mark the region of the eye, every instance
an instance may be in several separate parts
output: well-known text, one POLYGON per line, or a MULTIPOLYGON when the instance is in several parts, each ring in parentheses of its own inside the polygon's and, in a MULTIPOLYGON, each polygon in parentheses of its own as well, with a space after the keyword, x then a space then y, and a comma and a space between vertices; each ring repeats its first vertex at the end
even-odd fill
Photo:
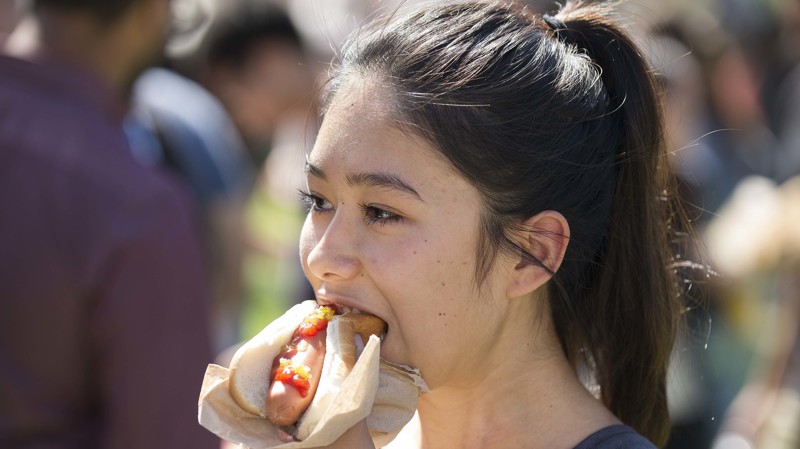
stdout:
POLYGON ((308 211, 314 213, 322 213, 332 211, 333 207, 331 203, 319 196, 311 193, 300 190, 299 192, 300 198, 303 203, 308 211))
POLYGON ((368 225, 377 224, 381 225, 396 223, 403 220, 402 216, 377 206, 372 205, 360 204, 360 206, 365 216, 365 221, 368 225))

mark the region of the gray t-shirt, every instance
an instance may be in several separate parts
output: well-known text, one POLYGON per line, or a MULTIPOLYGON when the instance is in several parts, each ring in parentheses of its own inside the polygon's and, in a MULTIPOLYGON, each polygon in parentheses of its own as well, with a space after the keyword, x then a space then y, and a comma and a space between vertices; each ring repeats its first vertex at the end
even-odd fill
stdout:
POLYGON ((594 433, 585 439, 573 449, 656 449, 656 447, 649 441, 630 427, 623 425, 613 425, 602 429, 594 433))

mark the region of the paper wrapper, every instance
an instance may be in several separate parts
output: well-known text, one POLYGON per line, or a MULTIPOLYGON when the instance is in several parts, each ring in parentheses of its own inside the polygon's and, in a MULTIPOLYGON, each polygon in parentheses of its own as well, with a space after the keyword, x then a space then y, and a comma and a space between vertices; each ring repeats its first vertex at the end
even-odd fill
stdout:
POLYGON ((420 393, 429 391, 427 386, 417 371, 405 366, 395 365, 381 360, 377 390, 370 413, 367 417, 367 424, 376 447, 380 448, 393 440, 404 426, 410 421, 415 414, 420 393))
POLYGON ((229 369, 213 364, 208 366, 200 394, 198 417, 200 424, 223 439, 254 449, 283 448, 309 448, 329 445, 335 441, 348 429, 365 418, 377 448, 389 443, 414 415, 420 391, 428 389, 416 371, 380 360, 380 341, 376 336, 372 336, 344 382, 341 389, 310 434, 303 441, 284 443, 278 439, 278 428, 268 420, 244 410, 233 399, 229 391, 229 369))

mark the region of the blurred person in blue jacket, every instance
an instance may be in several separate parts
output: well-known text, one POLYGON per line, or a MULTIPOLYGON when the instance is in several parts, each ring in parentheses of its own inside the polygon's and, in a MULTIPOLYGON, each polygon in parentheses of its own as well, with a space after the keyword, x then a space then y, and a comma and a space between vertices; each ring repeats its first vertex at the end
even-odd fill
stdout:
POLYGON ((169 20, 169 0, 34 0, 32 12, 4 44, 0 60, 0 186, 0 334, 0 448, 218 448, 219 442, 196 424, 196 402, 204 367, 211 359, 208 330, 207 281, 187 193, 173 179, 134 160, 122 128, 129 90, 137 74, 159 59, 169 20))
MULTIPOLYGON (((212 337, 215 351, 220 351, 236 343, 242 338, 240 325, 246 291, 242 273, 248 235, 244 220, 245 210, 257 174, 261 169, 272 146, 272 136, 284 113, 310 95, 311 79, 304 63, 301 39, 288 16, 281 8, 261 2, 235 1, 211 7, 211 3, 194 0, 186 0, 183 5, 191 9, 198 22, 181 34, 193 35, 195 28, 208 28, 193 48, 179 41, 189 39, 173 34, 170 47, 181 47, 181 51, 167 58, 163 67, 149 69, 137 80, 134 89, 132 114, 125 124, 136 157, 143 163, 167 168, 188 184, 198 207, 198 217, 212 274, 212 337)), ((192 17, 177 22, 188 23, 192 17)))
POLYGON ((242 259, 244 251, 244 211, 254 175, 241 137, 220 102, 199 84, 171 70, 164 68, 151 68, 139 78, 134 87, 132 100, 133 108, 125 123, 125 129, 135 157, 144 165, 166 169, 190 189, 196 210, 194 218, 199 227, 211 280, 212 297, 211 306, 211 327, 212 349, 216 353, 240 340, 240 312, 244 293, 242 281, 242 259))

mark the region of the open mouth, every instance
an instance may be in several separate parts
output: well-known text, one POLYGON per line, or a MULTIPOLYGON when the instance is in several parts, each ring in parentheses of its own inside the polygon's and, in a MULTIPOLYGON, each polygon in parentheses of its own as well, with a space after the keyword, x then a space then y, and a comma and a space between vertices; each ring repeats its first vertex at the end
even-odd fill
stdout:
MULTIPOLYGON (((343 315, 347 314, 356 315, 369 315, 374 317, 380 320, 383 324, 382 330, 379 336, 382 343, 384 341, 388 332, 388 326, 384 320, 374 315, 367 312, 361 311, 360 309, 336 304, 329 304, 328 307, 334 308, 334 315, 343 315)), ((363 346, 364 342, 362 340, 361 345, 363 346)))

